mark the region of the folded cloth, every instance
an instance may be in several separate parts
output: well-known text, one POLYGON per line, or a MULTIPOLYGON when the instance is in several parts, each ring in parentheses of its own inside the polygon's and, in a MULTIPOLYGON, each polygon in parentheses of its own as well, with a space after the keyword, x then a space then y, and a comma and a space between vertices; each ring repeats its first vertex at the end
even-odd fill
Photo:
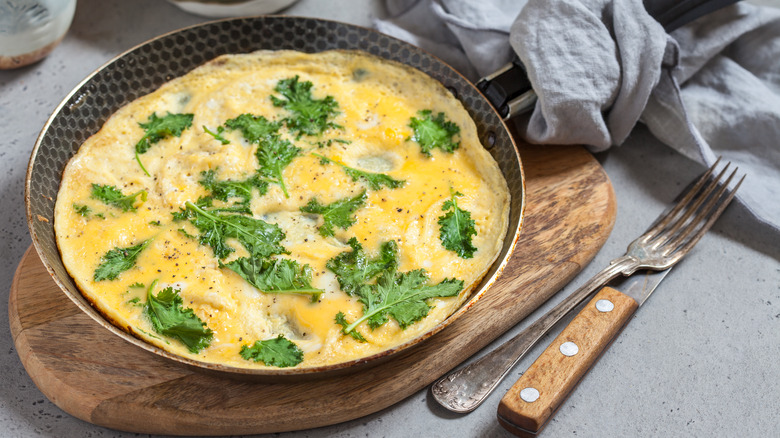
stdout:
POLYGON ((689 158, 708 166, 719 156, 738 165, 748 176, 736 197, 759 219, 780 232, 780 9, 740 3, 716 11, 668 34, 645 10, 641 0, 412 0, 387 0, 388 19, 375 21, 377 29, 429 50, 473 80, 491 73, 518 54, 539 98, 531 114, 521 120, 521 131, 528 142, 552 144, 584 144, 595 153, 622 144, 638 121, 644 123, 657 138, 689 158))

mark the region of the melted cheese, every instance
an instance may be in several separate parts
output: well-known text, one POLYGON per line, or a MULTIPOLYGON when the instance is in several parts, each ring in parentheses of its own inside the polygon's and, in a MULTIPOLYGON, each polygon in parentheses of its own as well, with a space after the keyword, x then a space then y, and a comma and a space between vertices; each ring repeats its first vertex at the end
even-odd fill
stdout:
MULTIPOLYGON (((55 231, 64 264, 84 294, 105 316, 142 339, 178 355, 239 367, 264 367, 239 356, 241 346, 282 334, 305 350, 305 360, 298 367, 329 365, 374 354, 409 340, 431 329, 455 310, 497 257, 507 228, 509 193, 498 167, 478 141, 476 127, 463 107, 443 86, 414 69, 354 52, 326 52, 314 55, 282 51, 220 57, 118 110, 99 132, 85 142, 65 170, 55 212, 55 231), (221 269, 211 250, 177 230, 198 234, 190 223, 172 221, 170 213, 208 193, 199 183, 201 171, 216 170, 218 179, 244 179, 256 170, 255 145, 249 144, 237 130, 222 133, 231 143, 224 146, 201 128, 215 128, 245 112, 278 121, 285 111, 273 106, 269 98, 279 80, 297 75, 313 84, 314 97, 334 96, 341 112, 334 121, 344 128, 327 130, 321 138, 283 136, 305 150, 282 174, 291 197, 286 198, 277 184, 271 184, 266 195, 251 200, 252 216, 280 226, 287 235, 282 243, 293 260, 312 266, 312 285, 325 291, 318 303, 310 303, 308 296, 265 294, 228 269, 221 269), (376 254, 384 241, 396 240, 399 251, 399 272, 425 268, 434 283, 450 277, 464 280, 465 288, 458 297, 430 299, 434 307, 426 318, 402 330, 394 320, 372 331, 363 323, 358 328, 368 342, 361 343, 342 335, 333 317, 341 310, 351 322, 362 314, 360 302, 341 291, 334 275, 325 266, 327 260, 351 248, 345 243, 355 235, 368 254, 376 254), (135 299, 143 304, 147 290, 130 286, 136 283, 148 284, 158 279, 158 290, 169 285, 179 289, 184 303, 215 332, 210 346, 194 355, 177 341, 157 335, 135 299), (402 188, 367 191, 367 203, 355 213, 356 223, 345 230, 337 228, 334 237, 322 237, 317 231, 319 219, 298 210, 313 197, 326 204, 365 191, 365 184, 351 180, 337 164, 322 165, 312 151, 351 167, 382 173, 407 182, 402 188), (451 187, 463 194, 457 203, 476 220, 475 257, 466 260, 441 246, 438 221, 451 187), (460 148, 451 154, 436 150, 427 158, 411 137, 410 119, 423 109, 441 112, 460 127, 460 148), (152 113, 194 113, 193 124, 181 136, 162 139, 141 156, 151 176, 145 175, 134 159, 134 145, 144 134, 139 125, 152 113), (93 281, 93 274, 105 253, 114 247, 127 247, 152 238, 134 266, 112 281, 93 281), (90 198, 91 183, 115 185, 125 194, 145 189, 149 196, 136 212, 125 213, 90 198), (106 219, 77 215, 72 204, 86 205, 106 219), (318 148, 314 142, 336 138, 350 141, 318 148)), ((237 243, 228 261, 247 254, 237 243)))

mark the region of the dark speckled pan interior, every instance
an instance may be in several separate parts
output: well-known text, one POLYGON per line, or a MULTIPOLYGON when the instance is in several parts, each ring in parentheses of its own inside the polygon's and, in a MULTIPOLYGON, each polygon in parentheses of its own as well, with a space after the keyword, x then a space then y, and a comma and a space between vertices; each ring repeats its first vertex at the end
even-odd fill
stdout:
POLYGON ((115 58, 78 85, 55 111, 41 132, 30 159, 26 183, 27 220, 35 247, 44 264, 63 291, 80 308, 108 330, 147 351, 196 368, 236 377, 267 379, 317 377, 355 371, 355 367, 375 364, 427 339, 453 322, 490 288, 507 262, 519 234, 524 206, 524 183, 522 169, 516 148, 503 122, 488 102, 470 82, 437 58, 409 44, 372 30, 342 23, 308 18, 276 16, 262 16, 211 22, 169 33, 142 44, 115 58), (223 54, 282 49, 315 52, 335 49, 358 50, 415 67, 441 82, 461 101, 476 123, 481 141, 497 161, 512 193, 509 228, 499 257, 469 300, 459 310, 430 331, 402 345, 371 357, 330 366, 300 369, 252 370, 207 364, 173 355, 138 339, 109 323, 85 300, 68 274, 60 258, 53 229, 53 213, 63 168, 85 140, 100 129, 109 116, 122 106, 154 90, 171 79, 183 75, 203 63, 223 54))

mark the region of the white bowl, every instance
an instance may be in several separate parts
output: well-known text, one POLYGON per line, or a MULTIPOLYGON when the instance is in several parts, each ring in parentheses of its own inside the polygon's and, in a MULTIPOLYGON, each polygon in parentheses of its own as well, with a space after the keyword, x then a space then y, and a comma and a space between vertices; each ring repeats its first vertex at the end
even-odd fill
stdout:
POLYGON ((292 4, 298 0, 168 0, 173 4, 190 13, 207 17, 221 18, 270 14, 282 9, 292 4))

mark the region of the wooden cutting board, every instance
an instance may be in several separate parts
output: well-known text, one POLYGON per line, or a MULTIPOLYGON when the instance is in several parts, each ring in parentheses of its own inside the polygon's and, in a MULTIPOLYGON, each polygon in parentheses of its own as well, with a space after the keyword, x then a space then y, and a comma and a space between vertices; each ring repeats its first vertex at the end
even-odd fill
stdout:
POLYGON ((56 286, 32 248, 27 251, 18 267, 10 293, 9 313, 11 330, 20 359, 36 385, 53 403, 72 415, 93 424, 137 433, 192 435, 256 434, 305 429, 343 422, 377 412, 419 391, 479 350, 528 315, 563 286, 590 261, 608 237, 614 223, 616 204, 611 184, 598 162, 581 147, 545 147, 521 145, 521 156, 526 174, 527 204, 522 234, 511 260, 496 284, 463 316, 441 332, 416 347, 376 367, 365 368, 350 375, 312 381, 274 384, 236 381, 203 374, 139 349, 102 328, 73 304, 56 286))

